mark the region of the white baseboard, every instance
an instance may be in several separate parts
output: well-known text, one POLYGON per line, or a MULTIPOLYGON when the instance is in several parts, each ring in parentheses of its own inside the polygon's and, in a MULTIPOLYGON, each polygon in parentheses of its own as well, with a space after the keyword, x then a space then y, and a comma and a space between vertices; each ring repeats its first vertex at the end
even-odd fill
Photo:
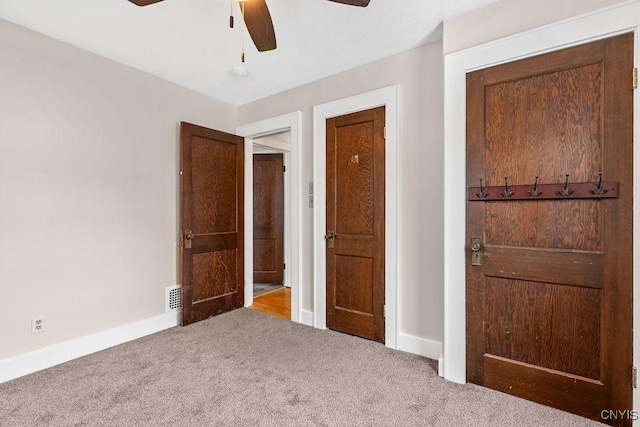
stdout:
POLYGON ((0 383, 4 382, 84 356, 130 341, 179 325, 179 310, 147 319, 108 330, 78 338, 26 353, 0 360, 0 383))
POLYGON ((443 346, 441 342, 418 337, 407 334, 400 333, 398 337, 398 350, 426 357, 435 360, 441 359, 443 346))
POLYGON ((299 323, 309 326, 313 326, 313 320, 314 316, 312 311, 309 311, 302 309, 300 311, 300 321, 299 323))

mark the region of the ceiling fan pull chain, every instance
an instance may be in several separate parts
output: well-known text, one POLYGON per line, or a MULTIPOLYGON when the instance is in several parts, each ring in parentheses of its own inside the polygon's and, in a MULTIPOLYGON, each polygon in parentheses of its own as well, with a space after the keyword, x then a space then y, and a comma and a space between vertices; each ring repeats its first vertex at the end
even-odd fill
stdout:
POLYGON ((245 13, 244 6, 244 1, 240 1, 241 10, 241 14, 243 18, 242 22, 241 35, 241 62, 244 63, 245 61, 245 30, 246 26, 244 18, 245 13))

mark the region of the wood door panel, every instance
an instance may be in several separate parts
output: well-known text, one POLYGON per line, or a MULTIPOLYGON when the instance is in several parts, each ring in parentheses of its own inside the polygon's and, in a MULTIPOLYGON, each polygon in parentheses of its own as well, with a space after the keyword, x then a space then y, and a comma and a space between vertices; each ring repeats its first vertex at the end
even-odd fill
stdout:
POLYGON ((241 137, 187 123, 181 122, 181 181, 180 185, 181 199, 181 239, 182 325, 187 325, 227 311, 242 307, 244 302, 244 141, 241 137), (185 237, 189 229, 193 236, 188 246, 185 237))
POLYGON ((601 251, 603 238, 602 207, 602 201, 582 200, 536 200, 517 203, 493 202, 485 202, 486 245, 504 245, 588 251, 601 251), (519 218, 517 222, 506 218, 519 218))
POLYGON ((238 288, 237 277, 238 256, 237 249, 227 249, 201 253, 192 254, 193 282, 193 302, 197 303, 215 298, 226 297, 228 294, 237 292, 238 288))
POLYGON ((260 229, 270 229, 276 226, 277 222, 276 211, 277 210, 272 201, 277 183, 282 174, 282 162, 277 160, 282 160, 282 155, 270 156, 272 155, 254 155, 254 212, 253 217, 254 223, 254 227, 260 229))
POLYGON ((483 271, 485 276, 530 281, 597 288, 602 288, 604 281, 604 257, 602 253, 569 251, 559 251, 537 248, 513 247, 504 247, 489 245, 485 245, 484 254, 483 271))
POLYGON ((276 243, 274 239, 254 239, 254 272, 258 271, 261 272, 275 272, 276 268, 276 243))
POLYGON ((340 239, 336 238, 335 245, 335 251, 336 255, 343 254, 348 254, 355 257, 365 257, 372 258, 375 254, 375 240, 373 236, 352 236, 340 235, 340 239))
POLYGON ((327 229, 336 232, 334 247, 327 247, 327 324, 329 328, 371 339, 384 342, 384 186, 384 106, 374 109, 350 114, 327 120, 327 229))
POLYGON ((232 249, 237 247, 238 233, 233 232, 229 233, 221 233, 199 235, 193 238, 191 253, 197 253, 228 249, 232 249))
POLYGON ((596 289, 492 278, 488 278, 485 291, 485 355, 492 355, 597 380, 601 378, 601 324, 602 290, 596 289))
POLYGON ((275 154, 254 154, 253 159, 254 186, 253 199, 254 208, 253 215, 254 222, 253 229, 253 278, 255 283, 284 284, 284 177, 283 173, 284 159, 281 153, 275 154))
POLYGON ((630 425, 630 420, 602 420, 601 410, 631 410, 632 330, 632 252, 633 90, 627 83, 633 64, 633 34, 627 34, 467 74, 467 185, 476 188, 482 178, 484 185, 511 185, 533 185, 537 175, 539 184, 560 183, 569 173, 569 188, 572 182, 597 182, 600 171, 604 181, 619 181, 618 198, 602 199, 467 202, 467 242, 479 237, 483 243, 482 265, 471 266, 472 250, 467 246, 466 280, 467 380, 614 425, 630 425))
POLYGON ((518 396, 535 402, 582 415, 594 419, 600 419, 602 403, 598 397, 601 393, 603 386, 601 382, 566 374, 562 372, 542 368, 521 362, 517 362, 496 356, 488 355, 484 357, 484 380, 486 386, 502 392, 518 396))
POLYGON ((504 177, 508 177, 511 184, 533 184, 536 175, 545 180, 539 183, 562 182, 567 172, 573 182, 595 181, 602 168, 601 143, 602 65, 597 63, 514 81, 509 81, 486 87, 486 149, 487 179, 490 185, 502 185, 504 177), (553 163, 547 160, 553 158, 553 163))
POLYGON ((236 145, 228 143, 212 144, 210 139, 195 136, 192 142, 192 173, 193 179, 192 195, 194 205, 198 207, 198 215, 194 216, 191 230, 197 234, 215 233, 237 231, 237 192, 227 190, 236 188, 236 145))
POLYGON ((373 260, 370 258, 338 255, 335 261, 336 280, 343 285, 338 287, 335 296, 335 301, 334 305, 336 310, 348 310, 373 316, 373 260))
POLYGON ((342 172, 336 176, 336 192, 342 196, 336 203, 336 233, 347 235, 362 235, 369 236, 374 234, 374 193, 373 170, 373 122, 361 122, 342 125, 336 124, 337 140, 341 141, 336 147, 335 161, 337 170, 342 172), (353 197, 348 195, 358 195, 353 197))

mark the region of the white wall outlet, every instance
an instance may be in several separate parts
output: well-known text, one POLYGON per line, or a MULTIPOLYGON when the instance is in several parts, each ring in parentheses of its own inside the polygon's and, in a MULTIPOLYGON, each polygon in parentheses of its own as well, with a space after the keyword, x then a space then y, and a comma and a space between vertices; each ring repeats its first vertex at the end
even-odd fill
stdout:
POLYGON ((32 334, 39 333, 44 331, 44 316, 40 316, 38 317, 34 317, 30 320, 32 320, 31 325, 31 330, 32 334))

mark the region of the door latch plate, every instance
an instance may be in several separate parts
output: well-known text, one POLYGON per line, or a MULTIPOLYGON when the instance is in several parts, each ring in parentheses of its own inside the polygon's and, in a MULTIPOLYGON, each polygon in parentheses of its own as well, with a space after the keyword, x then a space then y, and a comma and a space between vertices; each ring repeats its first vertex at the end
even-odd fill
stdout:
POLYGON ((482 266, 482 239, 478 237, 471 237, 471 249, 472 253, 471 260, 471 266, 482 266))

